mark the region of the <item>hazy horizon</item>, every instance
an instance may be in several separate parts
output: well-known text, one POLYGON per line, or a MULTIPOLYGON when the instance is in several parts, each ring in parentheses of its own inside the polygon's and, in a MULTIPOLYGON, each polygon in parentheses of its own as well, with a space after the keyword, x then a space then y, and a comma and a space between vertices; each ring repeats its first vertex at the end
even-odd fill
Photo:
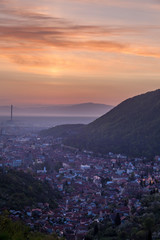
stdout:
MULTIPOLYGON (((13 106, 13 116, 37 116, 41 117, 45 116, 56 117, 98 117, 106 113, 114 107, 112 106, 103 104, 93 103, 80 103, 82 104, 56 105, 25 105, 13 106)), ((9 117, 11 113, 11 105, 6 105, 8 106, 0 106, 0 115, 3 116, 7 116, 9 117)))

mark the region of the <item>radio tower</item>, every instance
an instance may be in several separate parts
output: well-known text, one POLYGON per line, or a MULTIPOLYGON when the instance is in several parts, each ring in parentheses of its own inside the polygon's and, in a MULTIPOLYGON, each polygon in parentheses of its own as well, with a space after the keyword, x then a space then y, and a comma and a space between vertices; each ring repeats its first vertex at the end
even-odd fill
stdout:
POLYGON ((13 119, 13 105, 11 105, 11 122, 13 119))

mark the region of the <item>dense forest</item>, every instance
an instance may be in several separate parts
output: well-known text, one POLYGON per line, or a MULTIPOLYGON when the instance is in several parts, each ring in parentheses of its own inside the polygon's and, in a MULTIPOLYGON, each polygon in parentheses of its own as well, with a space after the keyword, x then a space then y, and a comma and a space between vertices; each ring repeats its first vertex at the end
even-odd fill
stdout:
POLYGON ((133 156, 152 156, 160 154, 160 149, 159 145, 160 139, 160 89, 155 91, 151 92, 128 99, 117 106, 108 113, 99 118, 93 122, 85 126, 81 131, 81 133, 70 137, 66 140, 65 139, 65 144, 69 145, 83 149, 91 150, 95 152, 108 153, 108 152, 121 153, 133 156))
POLYGON ((20 210, 27 206, 33 207, 37 205, 38 202, 46 203, 50 203, 49 204, 51 208, 55 208, 57 205, 57 201, 60 196, 58 191, 54 190, 53 189, 49 184, 48 182, 43 182, 38 180, 34 178, 31 174, 22 172, 23 171, 8 170, 2 171, 2 168, 0 171, 0 209, 5 208, 9 209, 20 210))

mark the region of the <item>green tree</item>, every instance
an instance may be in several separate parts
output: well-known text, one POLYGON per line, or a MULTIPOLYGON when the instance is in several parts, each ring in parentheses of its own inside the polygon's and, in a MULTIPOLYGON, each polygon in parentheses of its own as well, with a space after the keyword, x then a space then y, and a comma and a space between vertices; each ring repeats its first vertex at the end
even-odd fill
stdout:
POLYGON ((121 224, 121 220, 120 215, 121 214, 117 213, 115 219, 115 225, 118 226, 121 224))

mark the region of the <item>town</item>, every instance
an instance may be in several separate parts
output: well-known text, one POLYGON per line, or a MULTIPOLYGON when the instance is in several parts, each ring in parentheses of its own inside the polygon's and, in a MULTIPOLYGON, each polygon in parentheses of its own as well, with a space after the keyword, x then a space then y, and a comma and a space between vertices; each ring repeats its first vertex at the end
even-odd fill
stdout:
POLYGON ((121 222, 124 223, 134 212, 138 212, 142 210, 140 199, 142 195, 147 194, 160 190, 160 157, 156 155, 154 159, 149 160, 145 158, 132 158, 119 154, 108 153, 107 155, 94 154, 93 152, 85 151, 81 152, 74 148, 63 145, 61 138, 47 137, 40 136, 36 133, 25 133, 17 135, 11 131, 2 133, 0 137, 0 167, 5 169, 12 168, 26 172, 29 171, 38 179, 42 181, 48 181, 52 187, 58 189, 62 197, 59 201, 57 209, 51 209, 48 203, 43 203, 39 202, 38 205, 33 208, 26 206, 23 211, 17 211, 14 209, 9 209, 10 215, 13 219, 23 219, 26 225, 33 229, 39 229, 48 233, 56 232, 60 236, 65 236, 68 240, 83 239, 87 233, 89 226, 94 222, 101 222, 108 216, 113 222, 117 213, 120 214, 121 222))

